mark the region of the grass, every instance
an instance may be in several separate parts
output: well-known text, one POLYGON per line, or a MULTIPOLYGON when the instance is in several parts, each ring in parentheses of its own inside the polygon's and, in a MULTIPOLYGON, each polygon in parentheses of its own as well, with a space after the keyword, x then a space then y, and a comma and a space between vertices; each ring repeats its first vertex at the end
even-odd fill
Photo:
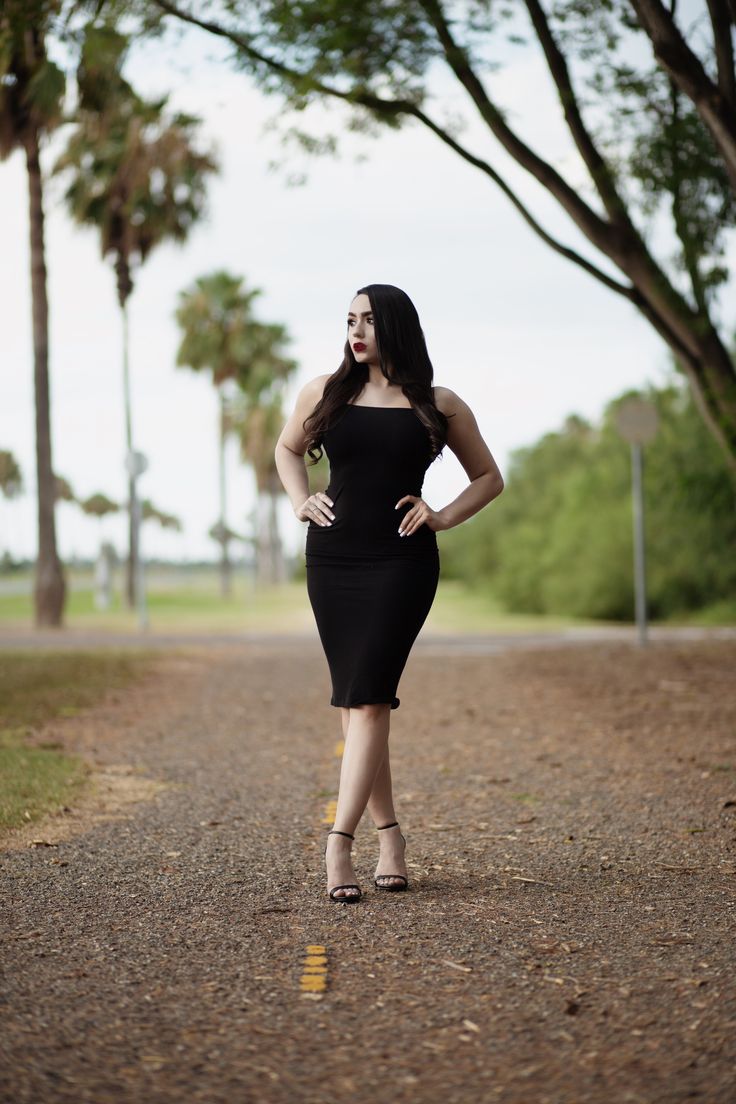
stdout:
MULTIPOLYGON (((149 625, 153 632, 241 634, 250 632, 265 633, 314 632, 315 626, 303 577, 279 586, 253 587, 239 575, 234 578, 232 598, 224 599, 219 594, 215 570, 179 571, 173 568, 150 571, 147 582, 147 601, 149 625)), ((472 590, 459 581, 441 580, 425 631, 445 633, 529 631, 551 630, 569 625, 587 623, 563 617, 556 618, 504 613, 491 594, 472 590)), ((71 629, 134 633, 138 631, 137 614, 124 608, 118 591, 110 609, 104 612, 95 608, 90 573, 69 572, 65 625, 71 629)), ((13 593, 0 587, 0 629, 28 629, 34 623, 30 577, 13 576, 13 593)))
POLYGON ((111 689, 122 689, 138 676, 150 660, 150 654, 142 650, 75 652, 46 650, 0 651, 0 829, 8 829, 37 819, 50 810, 69 804, 85 785, 89 774, 86 764, 78 756, 67 753, 57 741, 39 742, 37 738, 44 725, 55 718, 73 716, 91 705, 111 689))
MULTIPOLYGON (((305 630, 311 627, 312 617, 303 582, 254 589, 241 577, 234 577, 232 598, 221 598, 215 571, 191 573, 173 569, 150 572, 147 582, 147 610, 151 630, 163 632, 217 632, 232 633, 305 630)), ((68 572, 65 625, 71 628, 135 633, 139 627, 137 613, 124 607, 118 586, 110 610, 102 611, 95 607, 90 573, 68 572)), ((13 587, 22 592, 4 593, 0 584, 0 628, 27 628, 33 624, 33 607, 30 580, 15 575, 13 587)))
POLYGON ((597 622, 571 618, 510 613, 504 611, 493 595, 488 591, 472 589, 458 580, 441 580, 435 601, 426 626, 433 631, 451 633, 540 632, 556 630, 574 625, 591 625, 597 622))
MULTIPOLYGON (((203 568, 155 567, 147 574, 147 602, 149 626, 152 632, 182 634, 315 633, 315 625, 303 576, 281 586, 254 586, 238 572, 234 573, 232 597, 220 597, 216 569, 203 568)), ((424 634, 548 632, 574 626, 600 626, 606 623, 569 617, 506 613, 490 591, 472 588, 457 580, 441 578, 436 598, 425 627, 424 634)), ((105 612, 95 608, 91 572, 69 571, 65 626, 76 631, 91 630, 135 635, 139 632, 137 615, 123 606, 120 591, 120 572, 116 580, 117 588, 111 608, 105 612)), ((28 572, 0 580, 0 630, 25 630, 33 626, 32 579, 28 572)), ((733 625, 736 620, 736 607, 732 601, 665 622, 671 625, 733 625)))
POLYGON ((50 810, 68 805, 83 787, 88 775, 88 768, 79 757, 64 753, 51 745, 27 747, 22 737, 4 729, 0 734, 0 830, 6 830, 37 819, 50 810))

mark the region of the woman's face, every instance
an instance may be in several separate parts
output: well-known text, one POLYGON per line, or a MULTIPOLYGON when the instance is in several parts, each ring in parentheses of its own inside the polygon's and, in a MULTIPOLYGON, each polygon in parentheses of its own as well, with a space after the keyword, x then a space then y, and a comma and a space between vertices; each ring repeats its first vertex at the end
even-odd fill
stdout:
POLYGON ((357 296, 352 302, 349 309, 347 325, 349 341, 356 361, 362 364, 373 364, 377 366, 380 362, 376 340, 370 301, 367 295, 364 293, 357 296))

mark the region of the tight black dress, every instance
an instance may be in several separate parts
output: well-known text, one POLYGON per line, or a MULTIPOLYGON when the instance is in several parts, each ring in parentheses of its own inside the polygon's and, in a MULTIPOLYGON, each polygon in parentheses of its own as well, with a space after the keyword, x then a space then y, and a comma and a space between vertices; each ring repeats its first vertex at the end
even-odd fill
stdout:
POLYGON ((429 435, 412 408, 359 406, 347 404, 323 436, 322 445, 330 463, 330 477, 326 492, 333 504, 334 521, 328 527, 309 521, 305 550, 307 590, 332 679, 331 705, 341 707, 388 702, 393 710, 401 704, 396 691, 411 648, 431 608, 439 580, 440 560, 435 532, 424 525, 408 536, 398 536, 399 523, 414 504, 409 501, 396 510, 394 505, 408 493, 421 497, 424 475, 432 460, 429 435))

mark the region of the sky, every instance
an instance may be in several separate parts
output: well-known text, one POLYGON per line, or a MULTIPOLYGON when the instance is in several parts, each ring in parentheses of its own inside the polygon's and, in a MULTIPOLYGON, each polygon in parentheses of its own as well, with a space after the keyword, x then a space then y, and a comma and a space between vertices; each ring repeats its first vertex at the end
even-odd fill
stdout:
MULTIPOLYGON (((182 522, 182 533, 161 530, 153 521, 143 528, 144 555, 181 560, 217 559, 217 549, 207 534, 218 513, 217 395, 207 377, 175 365, 179 333, 174 316, 178 294, 200 276, 223 267, 264 291, 255 306, 260 320, 285 324, 293 340, 288 352, 299 364, 287 394, 288 408, 307 379, 336 369, 342 360, 347 310, 357 288, 371 282, 393 283, 408 292, 419 312, 438 384, 450 388, 468 403, 502 473, 513 450, 558 427, 572 411, 595 421, 607 401, 624 390, 663 382, 669 371, 669 352, 633 307, 543 245, 488 178, 456 156, 419 123, 372 138, 347 130, 343 110, 316 105, 293 121, 317 134, 329 130, 341 134, 341 158, 309 158, 294 149, 288 155, 270 124, 281 106, 231 67, 225 47, 197 30, 188 30, 175 41, 139 46, 132 52, 126 75, 143 95, 171 91, 171 105, 200 116, 202 145, 215 147, 222 171, 210 183, 207 215, 183 246, 163 245, 141 267, 130 303, 133 440, 149 461, 139 492, 182 522), (289 187, 289 172, 306 172, 305 186, 289 187), (287 156, 287 164, 275 172, 268 165, 287 156)), ((53 466, 81 499, 99 491, 122 503, 125 496, 121 329, 112 268, 101 260, 96 232, 73 225, 64 207, 61 181, 54 179, 46 191, 47 258, 49 278, 53 466)), ((33 557, 36 549, 33 377, 26 179, 23 158, 17 153, 0 165, 0 373, 0 448, 12 450, 22 468, 27 493, 10 504, 0 500, 0 547, 16 557, 33 557)), ((527 140, 582 186, 583 175, 568 142, 540 60, 526 51, 511 56, 490 82, 527 140)), ((590 257, 594 254, 562 212, 520 169, 507 160, 443 74, 434 73, 432 109, 439 120, 462 109, 467 125, 462 140, 506 174, 549 230, 590 257)), ((125 551, 124 515, 97 522, 65 502, 57 509, 57 535, 62 559, 94 556, 103 536, 125 551)), ((248 532, 255 500, 253 480, 231 441, 228 450, 228 524, 238 532, 248 532)), ((427 472, 422 497, 438 510, 467 486, 466 473, 447 449, 427 472)), ((306 532, 285 497, 280 507, 284 544, 295 557, 302 553, 306 532)), ((44 151, 43 164, 49 170, 62 146, 62 134, 44 151)))

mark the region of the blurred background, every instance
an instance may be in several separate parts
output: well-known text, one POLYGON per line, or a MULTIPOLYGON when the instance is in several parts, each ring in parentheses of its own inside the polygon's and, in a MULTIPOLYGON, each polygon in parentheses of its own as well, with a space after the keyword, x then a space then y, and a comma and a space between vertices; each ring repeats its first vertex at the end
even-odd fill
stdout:
MULTIPOLYGON (((397 284, 417 306, 439 383, 467 400, 507 482, 502 498, 455 530, 439 534, 443 581, 428 627, 452 632, 592 621, 631 622, 634 612, 630 445, 616 421, 621 404, 637 395, 657 410, 656 431, 643 447, 649 613, 654 620, 724 625, 736 620, 736 379, 734 374, 735 146, 657 56, 647 22, 614 6, 565 1, 547 13, 536 3, 214 4, 30 2, 2 4, 0 71, 1 372, 0 437, 0 621, 7 627, 311 629, 303 581, 304 525, 296 520, 273 466, 273 446, 298 391, 308 379, 339 367, 354 290, 370 281, 397 284)), ((703 85, 734 111, 728 52, 705 2, 679 4, 676 19, 703 85)), ((427 472, 423 496, 438 510, 463 490, 466 474, 448 449, 427 472)), ((324 460, 309 473, 316 490, 329 478, 324 460)))

